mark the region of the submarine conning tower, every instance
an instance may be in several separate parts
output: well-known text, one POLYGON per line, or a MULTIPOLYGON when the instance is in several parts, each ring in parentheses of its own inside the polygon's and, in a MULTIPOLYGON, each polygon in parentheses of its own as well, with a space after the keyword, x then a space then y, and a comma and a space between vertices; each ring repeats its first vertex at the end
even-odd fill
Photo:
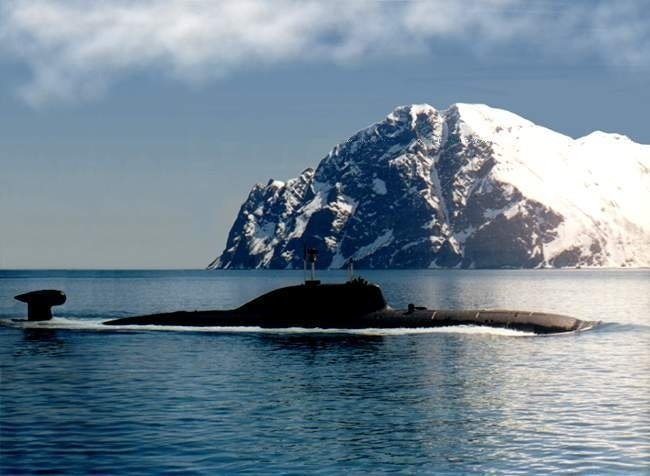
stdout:
POLYGON ((352 280, 352 274, 347 282, 334 284, 324 284, 315 277, 315 265, 318 253, 317 249, 305 247, 304 253, 305 273, 305 280, 304 284, 275 289, 240 306, 237 310, 245 313, 262 314, 277 316, 305 315, 304 319, 316 317, 327 317, 333 319, 337 316, 359 316, 385 309, 387 304, 380 287, 359 277, 352 280))
POLYGON ((280 288, 269 292, 241 306, 238 310, 243 312, 288 315, 294 314, 296 311, 312 315, 336 316, 338 314, 361 315, 377 311, 386 308, 387 304, 379 286, 369 283, 362 279, 358 278, 342 284, 322 284, 315 280, 307 280, 305 284, 280 288))
POLYGON ((39 290, 17 295, 13 298, 22 302, 27 303, 28 307, 28 320, 33 321, 43 321, 52 319, 51 308, 53 306, 64 304, 66 300, 66 295, 62 291, 49 289, 50 290, 39 290))

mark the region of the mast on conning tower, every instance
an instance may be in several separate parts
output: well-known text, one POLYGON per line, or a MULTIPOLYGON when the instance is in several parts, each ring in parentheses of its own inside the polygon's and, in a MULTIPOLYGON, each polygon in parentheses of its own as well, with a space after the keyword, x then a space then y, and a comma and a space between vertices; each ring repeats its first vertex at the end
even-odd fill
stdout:
POLYGON ((354 260, 355 259, 351 258, 347 261, 348 281, 353 281, 354 277, 354 260))
POLYGON ((318 250, 315 248, 305 248, 304 255, 304 263, 305 275, 307 269, 307 262, 310 266, 310 279, 306 279, 307 277, 305 276, 305 285, 315 285, 320 284, 320 281, 316 279, 315 274, 315 264, 317 260, 318 250))

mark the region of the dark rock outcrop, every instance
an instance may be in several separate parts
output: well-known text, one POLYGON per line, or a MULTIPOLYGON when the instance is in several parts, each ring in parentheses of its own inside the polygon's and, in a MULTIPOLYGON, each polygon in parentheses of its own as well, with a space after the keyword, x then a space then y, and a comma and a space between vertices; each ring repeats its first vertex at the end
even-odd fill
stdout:
POLYGON ((605 176, 582 157, 594 148, 618 148, 624 153, 638 150, 639 163, 625 163, 628 168, 641 174, 641 188, 647 196, 650 188, 650 148, 616 135, 599 133, 575 140, 535 125, 514 114, 485 106, 459 104, 441 112, 428 105, 400 106, 380 122, 362 130, 332 149, 316 168, 303 171, 300 176, 285 183, 272 180, 265 185, 255 185, 242 206, 228 236, 226 247, 210 268, 301 268, 304 245, 320 249, 319 268, 340 268, 351 257, 358 267, 384 268, 470 267, 474 268, 650 265, 650 235, 647 224, 636 219, 633 204, 624 210, 614 198, 594 189, 605 176), (563 185, 568 172, 579 173, 572 188, 563 185), (593 195, 596 205, 586 210, 585 206, 593 195))

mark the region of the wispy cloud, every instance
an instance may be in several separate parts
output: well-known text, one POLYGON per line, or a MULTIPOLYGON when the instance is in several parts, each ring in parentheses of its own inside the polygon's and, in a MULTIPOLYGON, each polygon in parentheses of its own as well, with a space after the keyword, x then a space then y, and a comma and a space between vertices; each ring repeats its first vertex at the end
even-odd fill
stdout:
POLYGON ((32 72, 32 79, 20 89, 22 96, 34 106, 52 100, 77 100, 98 95, 124 75, 150 70, 188 82, 211 80, 239 70, 281 63, 313 61, 340 62, 361 61, 375 55, 403 55, 425 52, 441 41, 455 42, 477 53, 514 44, 523 44, 546 56, 570 59, 579 55, 595 57, 614 67, 650 68, 650 14, 646 0, 594 1, 514 0, 439 0, 404 2, 354 1, 228 0, 143 0, 135 2, 124 0, 3 0, 0 9, 0 54, 25 63, 32 72))

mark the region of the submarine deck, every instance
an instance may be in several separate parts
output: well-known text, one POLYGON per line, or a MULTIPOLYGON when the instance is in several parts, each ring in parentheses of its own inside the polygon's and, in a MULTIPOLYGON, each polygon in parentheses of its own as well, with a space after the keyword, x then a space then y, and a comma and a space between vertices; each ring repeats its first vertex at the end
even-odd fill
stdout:
POLYGON ((465 325, 477 325, 526 331, 542 334, 568 332, 592 328, 596 323, 558 314, 502 310, 437 310, 431 309, 399 310, 386 308, 357 316, 341 314, 326 317, 318 315, 310 316, 308 311, 283 315, 266 315, 244 312, 240 309, 229 311, 183 311, 123 318, 106 322, 105 325, 163 325, 205 327, 210 326, 255 326, 265 328, 283 328, 294 327, 331 329, 335 328, 348 329, 379 328, 426 328, 465 325))

